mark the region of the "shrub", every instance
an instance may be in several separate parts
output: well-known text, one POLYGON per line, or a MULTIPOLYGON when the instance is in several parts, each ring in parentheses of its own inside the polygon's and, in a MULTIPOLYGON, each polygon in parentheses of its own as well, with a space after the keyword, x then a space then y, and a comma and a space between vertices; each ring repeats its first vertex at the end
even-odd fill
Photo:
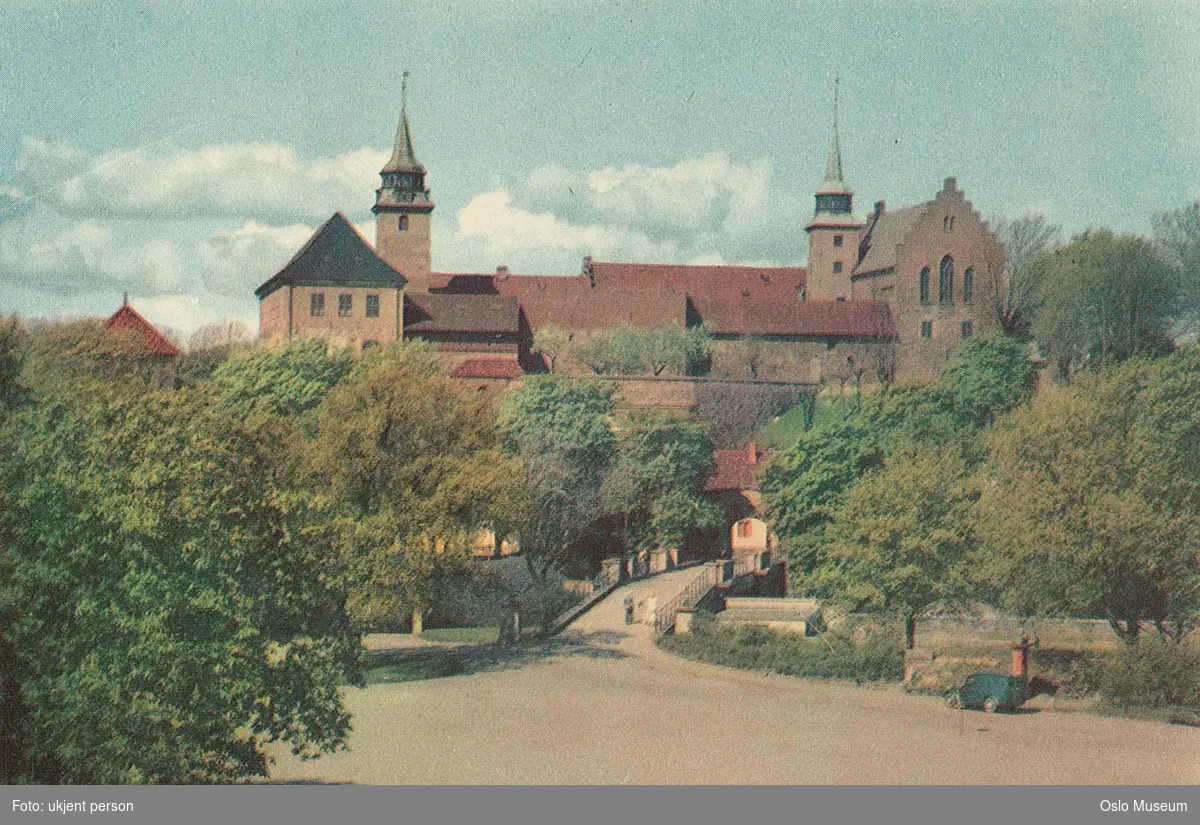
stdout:
POLYGON ((1101 676, 1100 691, 1105 700, 1118 705, 1147 705, 1200 704, 1200 650, 1188 643, 1175 643, 1156 637, 1149 637, 1116 653, 1104 668, 1101 676))

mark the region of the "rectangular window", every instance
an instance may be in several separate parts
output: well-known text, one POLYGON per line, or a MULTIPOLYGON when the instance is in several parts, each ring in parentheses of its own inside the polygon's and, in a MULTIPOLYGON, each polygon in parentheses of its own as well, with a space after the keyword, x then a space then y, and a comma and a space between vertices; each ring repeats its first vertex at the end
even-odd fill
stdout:
POLYGON ((379 317, 380 309, 379 295, 374 295, 368 294, 365 299, 365 311, 366 317, 373 318, 379 317))
POLYGON ((932 321, 921 321, 921 338, 926 339, 932 339, 932 328, 933 326, 932 321))
POLYGON ((835 248, 839 248, 843 246, 843 235, 838 234, 833 236, 833 245, 835 248))
POLYGON ((342 317, 347 317, 352 314, 353 300, 353 296, 350 294, 340 294, 338 302, 338 314, 342 317))
POLYGON ((834 274, 841 274, 843 270, 842 267, 842 262, 833 262, 833 270, 834 274))
POLYGON ((310 295, 310 316, 323 316, 325 308, 324 293, 314 293, 310 295))
POLYGON ((963 338, 971 338, 973 331, 972 326, 972 322, 968 320, 961 322, 961 330, 963 338))

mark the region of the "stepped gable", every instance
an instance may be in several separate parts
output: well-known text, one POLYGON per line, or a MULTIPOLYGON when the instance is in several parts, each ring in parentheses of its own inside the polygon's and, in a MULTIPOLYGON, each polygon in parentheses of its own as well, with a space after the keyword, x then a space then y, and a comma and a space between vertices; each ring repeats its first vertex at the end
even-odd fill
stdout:
POLYGON ((462 294, 415 293, 404 295, 404 329, 406 333, 411 332, 433 334, 458 333, 490 333, 515 334, 519 332, 519 306, 514 298, 496 295, 462 294))
POLYGON ((859 250, 859 262, 854 270, 853 277, 865 276, 890 270, 895 266, 898 247, 905 243, 926 211, 934 204, 929 202, 888 212, 884 210, 884 205, 881 201, 868 221, 859 250))
POLYGON ((696 310, 709 332, 715 335, 746 335, 788 337, 834 337, 864 339, 892 338, 896 333, 889 305, 881 301, 800 301, 794 298, 789 302, 742 301, 695 301, 696 310))
POLYGON ((402 288, 408 283, 404 275, 380 259, 371 246, 357 231, 341 212, 337 212, 313 234, 309 240, 283 268, 254 292, 258 298, 264 298, 283 286, 294 285, 312 286, 402 288))
POLYGON ((105 329, 121 332, 127 331, 136 333, 138 342, 144 352, 122 352, 118 354, 129 356, 148 356, 179 357, 182 352, 148 321, 129 305, 127 294, 122 307, 104 322, 105 329))

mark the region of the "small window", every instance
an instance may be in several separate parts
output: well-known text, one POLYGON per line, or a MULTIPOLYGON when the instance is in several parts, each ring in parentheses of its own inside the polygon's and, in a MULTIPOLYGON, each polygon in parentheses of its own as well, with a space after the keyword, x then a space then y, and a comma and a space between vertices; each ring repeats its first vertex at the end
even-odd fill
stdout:
POLYGON ((933 321, 921 321, 921 338, 926 339, 931 339, 932 337, 933 321))
POLYGON ((365 311, 366 317, 373 318, 379 317, 380 311, 380 304, 379 295, 375 294, 368 294, 365 299, 365 311))
POLYGON ((833 236, 833 246, 836 248, 841 248, 843 245, 843 235, 839 234, 833 236))
POLYGON ((971 337, 973 332, 972 325, 972 321, 966 320, 961 322, 961 327, 962 337, 965 339, 971 337))
POLYGON ((409 223, 409 219, 407 215, 401 215, 398 219, 398 227, 399 231, 407 231, 409 223))
POLYGON ((737 536, 740 538, 748 538, 752 536, 752 523, 748 518, 737 522, 737 536))
POLYGON ((353 296, 350 294, 340 294, 338 302, 338 314, 342 317, 347 317, 352 315, 353 305, 353 296))
POLYGON ((842 266, 842 262, 838 261, 833 263, 833 274, 841 274, 843 270, 842 266))
POLYGON ((963 281, 963 299, 965 303, 970 304, 973 300, 973 269, 969 268, 964 272, 963 281))
POLYGON ((310 316, 323 316, 325 309, 324 293, 315 293, 310 295, 310 316))
POLYGON ((951 303, 953 299, 954 262, 951 256, 947 255, 942 260, 939 269, 939 303, 951 303))
POLYGON ((919 298, 921 303, 925 304, 929 303, 930 293, 930 268, 926 267, 921 270, 919 285, 919 298))

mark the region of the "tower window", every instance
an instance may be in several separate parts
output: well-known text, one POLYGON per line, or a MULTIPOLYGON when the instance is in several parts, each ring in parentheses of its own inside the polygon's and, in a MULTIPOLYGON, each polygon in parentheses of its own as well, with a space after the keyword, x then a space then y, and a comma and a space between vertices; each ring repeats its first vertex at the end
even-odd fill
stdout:
POLYGON ((953 232, 954 228, 954 216, 945 216, 943 219, 943 226, 944 232, 953 232))
POLYGON ((973 297, 973 269, 969 268, 964 272, 963 281, 963 299, 964 303, 968 304, 972 303, 973 297))
POLYGON ((839 248, 843 246, 843 235, 839 234, 833 235, 833 247, 839 248))
POLYGON ((953 289, 954 263, 952 257, 948 255, 942 259, 939 269, 939 303, 950 303, 953 299, 953 289))
POLYGON ((400 215, 398 219, 398 227, 399 231, 407 231, 409 223, 409 219, 407 215, 400 215))
POLYGON ((833 274, 841 274, 843 270, 842 262, 838 261, 833 263, 833 274))
POLYGON ((379 295, 375 294, 368 294, 365 299, 365 311, 366 317, 373 318, 379 317, 380 311, 380 306, 379 295))
POLYGON ((929 303, 930 297, 930 267, 925 267, 921 270, 919 284, 919 299, 921 303, 925 304, 929 303))
POLYGON ((964 339, 972 337, 973 329, 972 321, 966 320, 961 322, 961 334, 964 339))
POLYGON ((310 295, 310 316, 318 317, 324 315, 325 306, 324 293, 315 293, 310 295))
POLYGON ((926 339, 931 339, 932 337, 933 321, 921 321, 921 338, 926 339))
POLYGON ((340 294, 338 302, 338 314, 342 317, 347 317, 352 315, 353 301, 353 296, 350 294, 340 294))

